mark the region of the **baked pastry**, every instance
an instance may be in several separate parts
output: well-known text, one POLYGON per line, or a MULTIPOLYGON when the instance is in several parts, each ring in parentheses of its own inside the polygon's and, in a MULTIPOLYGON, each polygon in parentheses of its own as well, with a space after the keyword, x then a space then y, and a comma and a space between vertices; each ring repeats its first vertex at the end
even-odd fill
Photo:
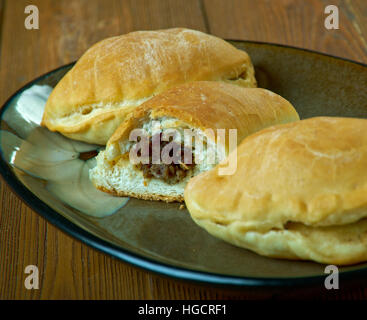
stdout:
POLYGON ((197 31, 181 28, 174 28, 165 30, 132 32, 127 34, 106 39, 96 44, 90 48, 61 80, 53 90, 47 102, 43 117, 42 124, 52 131, 57 131, 70 138, 96 144, 105 145, 108 139, 118 126, 133 109, 153 96, 164 91, 169 88, 186 82, 204 80, 229 82, 245 87, 256 87, 256 81, 254 75, 254 69, 247 53, 236 48, 220 38, 197 31))
POLYGON ((288 101, 276 94, 265 89, 253 88, 244 88, 227 83, 198 81, 172 88, 161 94, 156 96, 134 110, 131 116, 122 123, 107 143, 106 150, 99 153, 97 157, 97 166, 90 171, 90 177, 95 186, 100 190, 120 196, 131 196, 144 199, 171 201, 183 201, 183 193, 186 183, 192 176, 212 168, 227 156, 231 147, 229 140, 221 139, 216 129, 226 129, 225 136, 230 137, 229 129, 237 129, 237 139, 233 147, 246 136, 267 126, 299 120, 297 112, 288 101), (172 152, 180 157, 177 162, 173 161, 154 165, 153 156, 152 140, 157 139, 163 143, 159 147, 162 155, 168 141, 163 141, 161 133, 175 128, 179 139, 175 135, 172 145, 176 144, 178 152, 172 152), (145 164, 132 162, 131 151, 136 151, 137 141, 132 143, 131 134, 137 128, 143 128, 149 148, 149 160, 145 164), (195 138, 191 145, 187 145, 186 141, 183 136, 188 133, 192 134, 195 138), (154 123, 161 127, 161 131, 153 130, 154 123), (189 154, 187 162, 184 156, 184 151, 189 154))
POLYGON ((185 190, 185 203, 194 221, 213 235, 238 246, 252 250, 262 255, 279 258, 313 260, 321 263, 343 265, 352 264, 367 260, 367 119, 318 117, 287 124, 270 127, 246 138, 238 147, 237 154, 230 154, 229 158, 236 156, 238 165, 235 174, 231 176, 218 176, 219 165, 211 171, 199 175, 191 179, 185 190))

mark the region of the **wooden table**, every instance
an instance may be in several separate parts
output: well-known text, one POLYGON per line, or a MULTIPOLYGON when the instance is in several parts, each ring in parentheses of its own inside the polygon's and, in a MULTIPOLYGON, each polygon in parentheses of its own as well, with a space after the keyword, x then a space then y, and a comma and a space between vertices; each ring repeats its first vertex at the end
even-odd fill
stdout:
MULTIPOLYGON (((57 67, 75 60, 91 45, 101 39, 135 30, 165 28, 179 26, 197 29, 225 38, 265 41, 307 48, 367 63, 367 2, 363 0, 156 0, 35 0, 0 0, 0 53, 0 101, 1 105, 16 90, 30 80, 57 67), (340 30, 327 30, 324 26, 324 7, 329 4, 338 5, 340 12, 340 30), (24 26, 25 15, 24 8, 31 3, 38 6, 40 18, 39 30, 26 30, 24 26)), ((2 181, 0 187, 0 299, 198 299, 251 298, 249 294, 202 287, 156 276, 133 267, 90 248, 60 231, 22 203, 2 181), (26 290, 24 286, 25 275, 24 270, 27 265, 38 265, 40 273, 40 290, 26 290)), ((340 290, 334 293, 334 299, 367 299, 367 289, 361 288, 348 292, 340 290)), ((284 295, 289 298, 300 298, 289 292, 284 295)), ((323 296, 311 296, 317 300, 323 296)))

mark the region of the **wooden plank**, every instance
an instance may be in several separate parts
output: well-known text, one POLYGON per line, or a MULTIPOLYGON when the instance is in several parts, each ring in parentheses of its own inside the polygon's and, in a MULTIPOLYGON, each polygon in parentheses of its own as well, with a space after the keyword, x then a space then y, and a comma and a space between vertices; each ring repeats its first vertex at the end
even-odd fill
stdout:
POLYGON ((367 48, 367 8, 366 1, 362 0, 338 0, 335 5, 341 6, 344 10, 349 20, 353 25, 358 34, 359 37, 365 49, 367 48))
MULTIPOLYGON (((265 0, 232 0, 228 1, 216 0, 203 0, 205 9, 208 17, 209 28, 212 33, 221 37, 248 40, 253 40, 290 45, 315 50, 367 63, 367 49, 354 24, 349 19, 344 7, 340 5, 340 30, 327 30, 324 26, 325 15, 324 8, 331 2, 319 0, 279 0, 275 1, 265 0)), ((366 8, 365 1, 361 0, 360 4, 366 8)))
MULTIPOLYGON (((4 5, 4 1, 0 1, 0 64, 1 62, 1 54, 2 48, 1 46, 2 42, 3 26, 3 19, 5 6, 4 5)), ((1 69, 1 64, 0 67, 1 69)))

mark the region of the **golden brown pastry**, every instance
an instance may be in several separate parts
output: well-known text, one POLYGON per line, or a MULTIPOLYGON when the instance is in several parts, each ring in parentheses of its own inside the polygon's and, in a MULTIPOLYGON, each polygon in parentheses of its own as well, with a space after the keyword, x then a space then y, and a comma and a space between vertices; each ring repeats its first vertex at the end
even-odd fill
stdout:
POLYGON ((201 172, 211 169, 228 155, 230 142, 218 139, 217 129, 225 129, 227 138, 230 134, 228 129, 236 129, 238 142, 250 134, 271 125, 299 120, 297 112, 288 101, 276 94, 265 89, 253 88, 245 88, 227 83, 198 81, 186 84, 170 89, 146 102, 135 110, 129 118, 123 122, 110 139, 107 144, 106 150, 100 153, 97 158, 97 165, 90 173, 90 177, 95 186, 104 191, 120 196, 131 196, 144 199, 172 201, 183 201, 183 191, 188 180, 193 176, 201 172), (180 134, 179 149, 183 150, 183 140, 184 129, 195 134, 195 141, 189 149, 189 153, 194 155, 195 161, 190 165, 183 161, 184 165, 176 164, 152 165, 152 161, 143 166, 134 164, 130 161, 130 151, 134 149, 134 144, 130 139, 131 132, 135 129, 144 128, 150 141, 154 135, 152 128, 154 122, 158 122, 162 129, 176 129, 180 134), (204 148, 199 148, 196 138, 201 139, 205 144, 204 148), (215 150, 215 161, 210 161, 211 150, 215 150), (207 129, 215 131, 212 136, 207 129))
POLYGON ((238 147, 237 154, 233 153, 228 157, 237 157, 237 170, 233 176, 218 176, 219 165, 214 169, 199 175, 190 180, 185 190, 185 203, 194 221, 213 235, 240 247, 244 247, 266 256, 293 259, 306 259, 328 264, 352 264, 367 260, 367 120, 363 119, 319 117, 268 128, 246 138, 238 147))
POLYGON ((247 53, 236 48, 222 39, 197 31, 181 28, 153 31, 139 31, 106 39, 94 45, 84 54, 70 71, 64 76, 51 93, 45 108, 42 124, 53 131, 57 131, 70 138, 96 144, 104 145, 117 127, 133 109, 155 95, 164 91, 171 87, 188 82, 202 80, 216 81, 233 83, 243 87, 256 87, 256 81, 254 75, 254 69, 247 53))

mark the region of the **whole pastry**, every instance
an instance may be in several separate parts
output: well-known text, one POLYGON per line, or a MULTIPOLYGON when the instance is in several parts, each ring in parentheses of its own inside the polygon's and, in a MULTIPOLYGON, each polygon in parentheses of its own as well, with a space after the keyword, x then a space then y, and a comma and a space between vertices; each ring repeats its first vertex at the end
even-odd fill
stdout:
POLYGON ((181 28, 153 31, 139 31, 106 39, 97 43, 89 49, 60 81, 51 93, 45 108, 42 124, 52 131, 57 131, 70 138, 96 144, 104 145, 117 127, 134 108, 155 95, 164 91, 171 87, 188 82, 202 80, 229 82, 245 87, 256 87, 256 81, 254 75, 254 69, 247 53, 236 48, 222 39, 197 31, 181 28))
POLYGON ((322 263, 344 265, 367 261, 367 119, 319 117, 268 128, 246 138, 237 149, 237 154, 233 153, 228 157, 236 157, 238 165, 235 174, 221 177, 218 173, 219 165, 214 169, 192 178, 185 189, 185 199, 186 205, 194 221, 213 235, 238 246, 252 250, 262 255, 279 258, 312 260, 322 263))

